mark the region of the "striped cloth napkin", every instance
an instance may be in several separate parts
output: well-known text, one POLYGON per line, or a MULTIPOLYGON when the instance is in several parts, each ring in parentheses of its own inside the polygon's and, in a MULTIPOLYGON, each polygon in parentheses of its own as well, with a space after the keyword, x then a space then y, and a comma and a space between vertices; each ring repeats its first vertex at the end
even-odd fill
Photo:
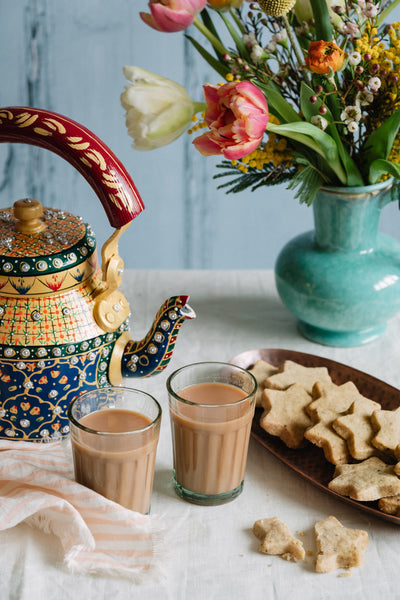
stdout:
POLYGON ((158 576, 160 534, 150 517, 126 509, 74 481, 70 441, 43 443, 0 440, 0 531, 10 528, 23 521, 32 526, 53 534, 59 538, 64 551, 66 564, 71 571, 77 573, 124 576, 138 583, 145 578, 158 576))

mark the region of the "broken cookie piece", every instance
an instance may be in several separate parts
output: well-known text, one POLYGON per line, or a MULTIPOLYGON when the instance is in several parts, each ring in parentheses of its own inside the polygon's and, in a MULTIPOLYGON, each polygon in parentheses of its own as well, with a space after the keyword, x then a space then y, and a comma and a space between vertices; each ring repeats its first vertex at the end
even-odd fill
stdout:
POLYGON ((302 542, 296 539, 291 533, 287 525, 276 517, 259 519, 254 523, 253 532, 260 541, 259 550, 262 553, 272 555, 278 555, 286 560, 296 562, 305 558, 305 551, 302 542))
POLYGON ((325 573, 338 568, 348 568, 360 566, 363 562, 363 554, 368 545, 368 535, 366 531, 355 529, 346 528, 333 515, 315 524, 315 529, 317 548, 316 571, 320 573, 325 573))

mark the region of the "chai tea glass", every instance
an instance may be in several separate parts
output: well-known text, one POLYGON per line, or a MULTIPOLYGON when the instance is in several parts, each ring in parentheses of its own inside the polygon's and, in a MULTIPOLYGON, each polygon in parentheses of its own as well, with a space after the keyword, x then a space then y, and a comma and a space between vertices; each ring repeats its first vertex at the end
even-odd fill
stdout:
POLYGON ((214 505, 224 503, 234 499, 242 492, 243 487, 252 419, 254 414, 257 383, 253 375, 244 369, 230 364, 218 362, 203 362, 185 366, 172 373, 167 381, 173 450, 174 476, 174 483, 177 494, 187 501, 204 505, 214 505))
POLYGON ((68 409, 73 455, 75 478, 78 482, 129 509, 145 514, 149 513, 154 474, 154 469, 161 419, 161 406, 151 395, 137 389, 107 387, 85 393, 73 400, 68 409))

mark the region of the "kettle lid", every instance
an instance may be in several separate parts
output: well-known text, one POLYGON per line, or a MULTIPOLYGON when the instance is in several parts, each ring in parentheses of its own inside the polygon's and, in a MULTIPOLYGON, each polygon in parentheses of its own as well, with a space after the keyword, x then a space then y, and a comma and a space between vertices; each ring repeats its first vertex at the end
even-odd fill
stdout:
POLYGON ((0 275, 27 276, 55 272, 66 269, 85 261, 94 250, 96 246, 95 236, 90 226, 83 223, 81 218, 63 210, 52 208, 43 208, 38 199, 26 198, 15 202, 13 208, 0 209, 0 275))

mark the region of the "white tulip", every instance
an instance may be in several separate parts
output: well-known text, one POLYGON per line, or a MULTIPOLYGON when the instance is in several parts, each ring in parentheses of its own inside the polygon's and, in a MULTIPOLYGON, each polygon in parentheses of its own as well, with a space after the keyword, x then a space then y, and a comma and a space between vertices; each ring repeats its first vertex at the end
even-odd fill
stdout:
POLYGON ((126 124, 129 134, 134 140, 133 147, 138 150, 151 150, 168 144, 174 141, 188 129, 192 121, 192 117, 198 112, 202 110, 205 105, 201 103, 195 103, 190 97, 184 87, 171 80, 134 66, 125 66, 122 71, 129 82, 121 96, 121 103, 126 112, 126 124))

